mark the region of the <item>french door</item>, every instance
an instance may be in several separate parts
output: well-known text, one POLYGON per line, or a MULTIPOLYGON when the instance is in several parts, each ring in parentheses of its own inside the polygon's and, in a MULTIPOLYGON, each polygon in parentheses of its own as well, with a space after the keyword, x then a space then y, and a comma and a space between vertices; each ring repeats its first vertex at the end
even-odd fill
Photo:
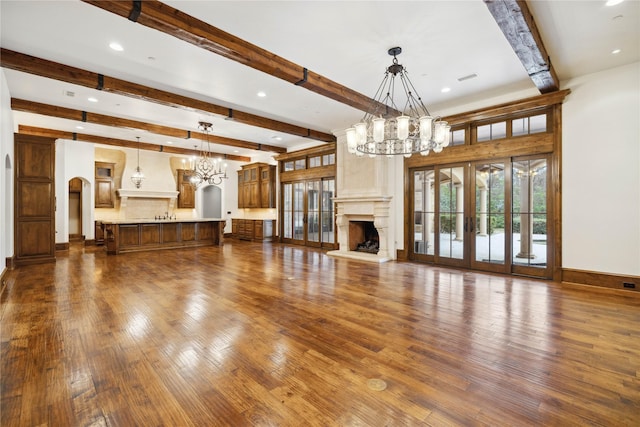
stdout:
POLYGON ((282 227, 281 234, 283 242, 311 246, 331 248, 335 248, 335 222, 333 198, 335 193, 335 178, 330 178, 317 179, 282 183, 282 227))
POLYGON ((496 159, 467 163, 434 166, 411 170, 412 215, 411 242, 409 250, 411 259, 444 265, 504 273, 524 274, 532 276, 550 278, 552 273, 550 259, 553 253, 551 231, 547 225, 549 199, 548 158, 544 156, 504 159, 496 159))

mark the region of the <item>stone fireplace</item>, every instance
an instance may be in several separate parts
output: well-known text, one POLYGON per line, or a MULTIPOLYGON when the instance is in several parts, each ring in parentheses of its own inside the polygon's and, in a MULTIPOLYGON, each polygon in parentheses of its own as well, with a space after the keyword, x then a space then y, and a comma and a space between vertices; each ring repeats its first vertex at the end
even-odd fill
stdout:
POLYGON ((333 199, 336 204, 339 250, 328 252, 328 255, 377 262, 384 262, 393 259, 390 253, 390 249, 394 245, 389 243, 389 208, 391 197, 353 197, 347 198, 337 197, 333 199), (375 230, 378 242, 378 252, 358 251, 358 245, 372 238, 373 233, 368 233, 366 224, 370 224, 375 230))
POLYGON ((336 194, 334 198, 339 249, 326 253, 331 256, 349 258, 380 263, 396 259, 397 247, 395 230, 403 225, 402 211, 403 197, 393 197, 394 194, 402 195, 404 191, 403 170, 403 158, 396 156, 389 158, 382 156, 371 158, 367 156, 359 157, 347 152, 346 135, 337 133, 336 156, 336 194), (377 253, 356 250, 359 243, 367 238, 358 231, 362 222, 372 223, 378 235, 379 247, 377 253))

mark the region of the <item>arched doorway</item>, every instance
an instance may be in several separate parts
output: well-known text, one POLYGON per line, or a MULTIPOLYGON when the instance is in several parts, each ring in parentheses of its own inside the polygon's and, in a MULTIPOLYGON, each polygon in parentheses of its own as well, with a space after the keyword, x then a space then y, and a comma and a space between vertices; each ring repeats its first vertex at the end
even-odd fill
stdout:
POLYGON ((203 188, 202 193, 202 217, 207 218, 222 218, 222 191, 220 187, 214 185, 210 185, 203 188))
POLYGON ((75 177, 69 180, 68 187, 69 208, 68 209, 68 222, 69 242, 76 242, 84 240, 83 225, 83 182, 81 178, 75 177))

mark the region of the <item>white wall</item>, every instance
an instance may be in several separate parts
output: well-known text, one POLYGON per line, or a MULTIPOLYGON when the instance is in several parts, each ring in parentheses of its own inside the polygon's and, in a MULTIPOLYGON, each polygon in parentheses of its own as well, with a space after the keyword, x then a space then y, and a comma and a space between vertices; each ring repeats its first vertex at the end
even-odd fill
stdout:
POLYGON ((13 237, 14 217, 13 213, 14 205, 14 200, 13 193, 15 161, 14 155, 13 118, 11 110, 11 97, 4 73, 0 68, 0 160, 1 164, 0 185, 0 272, 5 271, 5 259, 14 255, 14 241, 13 237))
POLYGON ((563 162, 562 166, 563 232, 563 268, 594 271, 624 275, 640 275, 640 62, 606 71, 587 75, 562 83, 563 88, 570 88, 571 92, 563 106, 563 162))

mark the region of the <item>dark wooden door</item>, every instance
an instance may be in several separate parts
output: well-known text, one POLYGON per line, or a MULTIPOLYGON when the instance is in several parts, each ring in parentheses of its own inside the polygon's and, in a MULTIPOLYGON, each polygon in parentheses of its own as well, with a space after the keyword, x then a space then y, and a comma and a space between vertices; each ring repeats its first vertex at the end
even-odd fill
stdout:
POLYGON ((27 135, 15 134, 16 171, 15 182, 15 249, 16 265, 55 262, 55 139, 27 135))

